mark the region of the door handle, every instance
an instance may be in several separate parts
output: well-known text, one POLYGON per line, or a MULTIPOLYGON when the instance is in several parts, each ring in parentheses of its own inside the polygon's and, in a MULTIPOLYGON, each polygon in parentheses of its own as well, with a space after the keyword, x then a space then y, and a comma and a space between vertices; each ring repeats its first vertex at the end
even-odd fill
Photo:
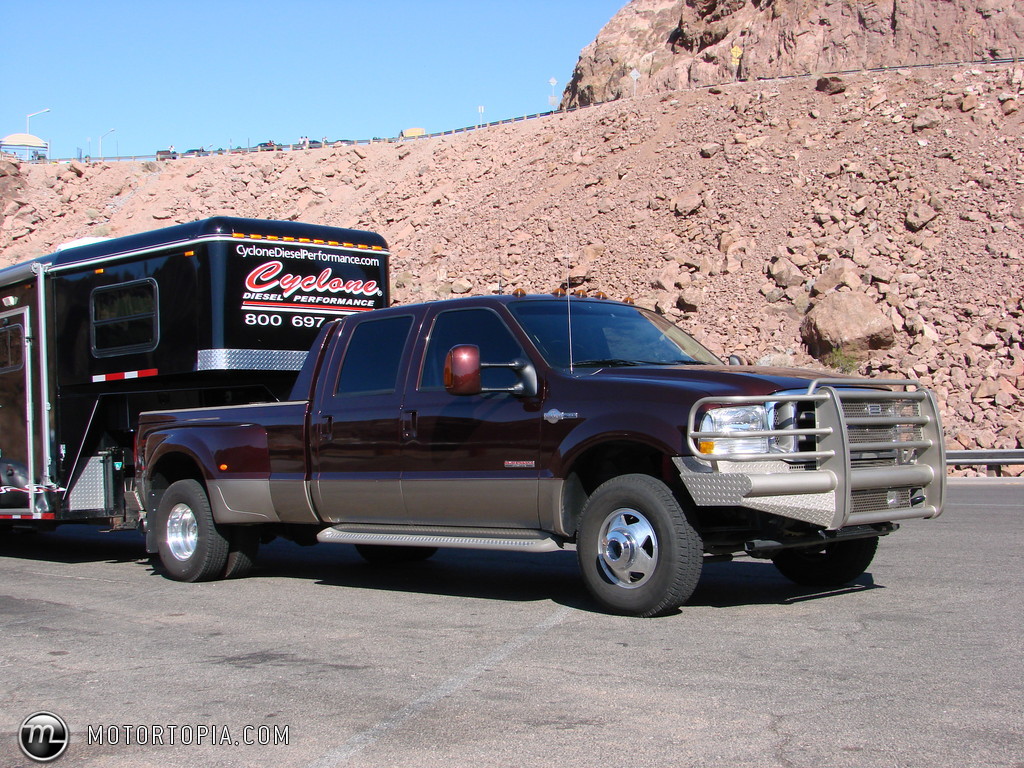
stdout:
POLYGON ((403 411, 401 422, 401 436, 403 440, 412 440, 416 438, 417 434, 417 411, 403 411))

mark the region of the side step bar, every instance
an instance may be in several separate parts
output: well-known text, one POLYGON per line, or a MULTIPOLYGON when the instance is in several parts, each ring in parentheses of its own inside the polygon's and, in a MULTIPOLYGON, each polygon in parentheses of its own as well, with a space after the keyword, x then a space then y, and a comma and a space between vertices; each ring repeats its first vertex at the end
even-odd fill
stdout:
POLYGON ((431 526, 380 525, 366 524, 341 524, 322 530, 317 536, 318 541, 326 543, 369 544, 396 546, 417 546, 512 551, 545 552, 559 551, 565 547, 563 541, 543 531, 527 529, 496 529, 431 526))

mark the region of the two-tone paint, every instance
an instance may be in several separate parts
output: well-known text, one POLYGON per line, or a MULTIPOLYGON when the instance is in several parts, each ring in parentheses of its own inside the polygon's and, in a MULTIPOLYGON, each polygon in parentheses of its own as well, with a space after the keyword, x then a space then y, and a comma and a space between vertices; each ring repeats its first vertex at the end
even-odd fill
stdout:
MULTIPOLYGON (((158 508, 160 491, 182 476, 200 478, 209 489, 215 520, 240 523, 246 514, 261 515, 271 522, 312 524, 325 529, 324 540, 376 543, 420 541, 458 547, 462 541, 511 549, 528 539, 561 545, 574 539, 580 511, 589 495, 607 479, 632 472, 661 478, 694 508, 685 460, 713 464, 692 450, 693 408, 703 401, 753 400, 814 387, 820 373, 721 364, 569 368, 550 365, 511 311, 516 302, 568 301, 557 297, 488 296, 393 308, 373 313, 375 319, 407 318, 409 330, 401 349, 398 381, 393 391, 338 398, 335 390, 357 317, 326 325, 308 357, 288 403, 143 414, 139 434, 148 511, 158 508), (438 387, 420 387, 433 327, 441 314, 471 309, 484 310, 499 317, 526 357, 513 363, 529 373, 529 385, 517 392, 484 392, 466 397, 438 387)), ((734 494, 709 513, 694 513, 705 520, 709 551, 742 550, 747 540, 758 535, 759 509, 734 494)), ((934 477, 934 491, 912 516, 933 517, 941 508, 941 481, 934 477)), ((851 380, 848 388, 882 392, 886 386, 851 380)), ((924 472, 918 472, 911 482, 929 484, 924 472)), ((937 423, 928 438, 942 443, 937 423)), ((771 513, 786 518, 785 501, 771 513)))

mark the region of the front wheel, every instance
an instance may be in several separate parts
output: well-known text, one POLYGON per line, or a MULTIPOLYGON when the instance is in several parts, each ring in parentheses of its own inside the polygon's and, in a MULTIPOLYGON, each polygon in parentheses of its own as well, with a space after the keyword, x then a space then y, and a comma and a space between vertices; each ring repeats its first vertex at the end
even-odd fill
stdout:
POLYGON ((690 597, 699 580, 702 564, 702 541, 688 521, 679 503, 666 484, 650 476, 633 474, 613 478, 597 488, 584 506, 577 535, 577 551, 582 576, 589 591, 603 606, 616 613, 646 617, 661 615, 675 609, 690 597))
POLYGON ((871 564, 878 546, 878 537, 828 543, 818 547, 786 549, 779 552, 772 558, 774 565, 786 577, 799 585, 817 587, 838 587, 849 583, 864 573, 871 564))
POLYGON ((189 479, 178 481, 170 485, 161 498, 156 520, 159 558, 164 571, 171 578, 178 581, 192 582, 212 580, 223 576, 228 561, 229 541, 215 523, 205 490, 199 481, 189 479))

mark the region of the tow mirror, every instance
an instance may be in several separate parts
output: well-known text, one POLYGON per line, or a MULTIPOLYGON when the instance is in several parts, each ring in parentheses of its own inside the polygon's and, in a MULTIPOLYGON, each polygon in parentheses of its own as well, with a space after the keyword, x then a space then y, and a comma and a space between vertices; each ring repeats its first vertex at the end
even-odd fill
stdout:
POLYGON ((452 348, 446 356, 444 370, 444 383, 446 391, 453 395, 475 395, 483 393, 509 393, 517 396, 532 397, 538 393, 538 383, 536 370, 529 360, 517 359, 507 363, 480 363, 480 349, 475 345, 460 345, 452 348), (481 378, 481 371, 486 368, 502 368, 515 371, 518 381, 514 386, 501 388, 493 387, 483 388, 481 378))
POLYGON ((475 395, 481 393, 481 368, 479 347, 472 345, 460 345, 451 349, 446 356, 444 368, 444 382, 446 391, 453 395, 475 395))
POLYGON ((728 364, 731 366, 740 366, 746 364, 744 360, 740 356, 735 354, 731 354, 728 358, 728 364))

